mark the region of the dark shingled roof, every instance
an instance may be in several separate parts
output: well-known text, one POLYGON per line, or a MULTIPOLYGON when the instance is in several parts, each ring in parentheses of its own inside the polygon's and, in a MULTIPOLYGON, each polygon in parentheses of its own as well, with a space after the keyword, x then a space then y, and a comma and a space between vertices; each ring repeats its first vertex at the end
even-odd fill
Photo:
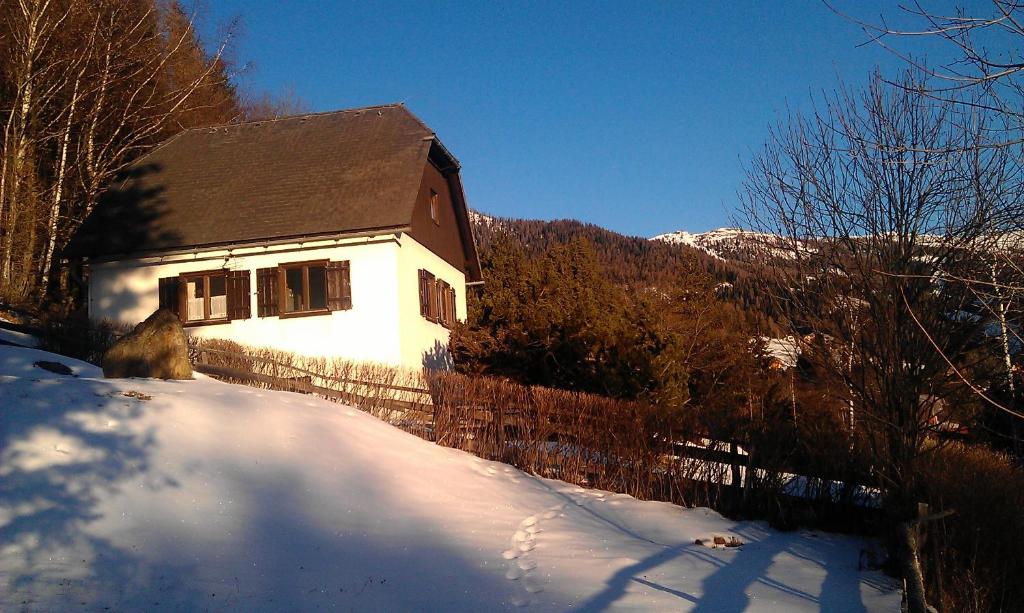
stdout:
POLYGON ((125 254, 402 227, 409 226, 428 155, 443 156, 449 165, 458 167, 431 130, 402 105, 398 104, 183 131, 131 165, 124 180, 107 193, 65 251, 66 256, 108 257, 125 254))

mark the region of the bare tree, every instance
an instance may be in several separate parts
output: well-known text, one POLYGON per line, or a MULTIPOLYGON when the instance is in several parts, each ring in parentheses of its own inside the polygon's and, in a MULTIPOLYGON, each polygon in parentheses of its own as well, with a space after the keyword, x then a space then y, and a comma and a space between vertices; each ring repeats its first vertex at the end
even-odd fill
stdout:
MULTIPOLYGON (((914 83, 920 93, 953 103, 994 111, 1008 119, 1014 131, 1019 131, 1024 120, 1024 110, 1021 106, 1024 92, 1024 55, 1021 45, 1024 40, 1024 6, 1016 0, 990 0, 988 9, 978 4, 971 12, 948 8, 944 12, 915 0, 909 3, 897 5, 891 13, 874 20, 862 18, 840 8, 837 2, 825 0, 826 4, 836 13, 859 26, 865 32, 868 41, 883 47, 929 78, 927 83, 914 83), (951 52, 950 60, 942 64, 928 63, 913 53, 913 45, 923 39, 945 43, 945 51, 951 52), (969 90, 970 96, 960 95, 969 90)), ((1021 142, 1018 134, 1005 143, 994 141, 986 144, 993 145, 1021 142)))
POLYGON ((0 293, 9 299, 24 298, 51 285, 56 256, 115 175, 143 151, 183 128, 237 120, 241 112, 223 56, 231 31, 211 55, 205 52, 196 34, 193 17, 176 2, 101 0, 19 0, 0 4, 0 120, 4 126, 0 158, 0 293))
POLYGON ((893 525, 900 527, 897 542, 912 611, 926 611, 925 586, 916 535, 918 527, 918 459, 941 443, 941 431, 967 419, 966 409, 976 404, 972 387, 986 386, 978 355, 981 320, 968 316, 974 297, 950 279, 975 279, 981 272, 973 257, 992 236, 1005 231, 1006 212, 1017 205, 1016 167, 1005 148, 984 147, 988 127, 982 115, 962 113, 954 104, 917 94, 918 74, 909 73, 893 88, 876 73, 863 93, 840 92, 808 116, 797 116, 773 131, 763 151, 750 164, 743 197, 746 222, 754 229, 783 237, 787 256, 774 259, 771 285, 794 333, 804 337, 807 359, 840 383, 835 406, 855 416, 893 525))
MULTIPOLYGON (((914 0, 872 20, 861 17, 829 0, 824 0, 831 9, 862 29, 870 42, 888 50, 926 77, 912 84, 917 94, 933 98, 965 110, 967 115, 982 112, 994 118, 983 141, 976 142, 974 146, 1007 148, 1020 164, 1024 159, 1024 5, 1015 0, 994 0, 965 9, 938 9, 935 4, 914 0), (923 41, 935 43, 934 48, 949 55, 947 62, 930 65, 914 53, 923 41)), ((1014 407, 1021 407, 1020 391, 1014 380, 1013 355, 1021 343, 1019 326, 1024 316, 1018 290, 1024 283, 1024 275, 1020 264, 1024 239, 1024 206, 1008 209, 1005 224, 993 229, 989 242, 977 256, 990 261, 990 266, 977 278, 955 280, 975 294, 979 304, 997 323, 1006 377, 1006 393, 1001 403, 1014 407)), ((1012 429, 1013 447, 1019 458, 1024 452, 1019 425, 1014 419, 1012 429)))

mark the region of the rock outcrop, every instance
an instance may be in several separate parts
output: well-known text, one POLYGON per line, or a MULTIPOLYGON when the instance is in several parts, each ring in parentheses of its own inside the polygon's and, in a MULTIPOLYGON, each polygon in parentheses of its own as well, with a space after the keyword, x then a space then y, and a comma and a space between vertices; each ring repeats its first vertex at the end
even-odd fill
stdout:
POLYGON ((188 348, 186 336, 178 317, 172 312, 166 309, 159 309, 113 345, 104 355, 102 367, 106 378, 145 377, 167 379, 191 379, 192 370, 188 357, 188 348))

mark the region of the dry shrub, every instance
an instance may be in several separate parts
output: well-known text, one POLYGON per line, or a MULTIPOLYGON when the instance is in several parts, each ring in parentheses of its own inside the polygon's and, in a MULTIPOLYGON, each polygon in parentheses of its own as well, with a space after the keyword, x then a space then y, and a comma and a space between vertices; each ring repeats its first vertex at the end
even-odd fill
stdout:
POLYGON ((193 363, 200 362, 211 365, 240 370, 246 372, 253 372, 253 362, 242 345, 234 341, 222 339, 199 339, 189 336, 190 358, 193 363), (197 350, 201 347, 211 351, 201 353, 197 350))
POLYGON ((348 403, 393 424, 418 434, 429 426, 424 417, 429 400, 424 387, 422 372, 379 364, 339 359, 307 356, 268 347, 249 347, 227 340, 191 338, 191 355, 198 362, 231 369, 256 376, 252 378, 225 377, 259 387, 307 392, 348 403))
POLYGON ((925 529, 925 556, 930 592, 942 595, 943 610, 970 612, 1019 610, 1024 602, 1024 471, 1007 456, 984 447, 963 445, 956 443, 936 450, 925 456, 921 466, 922 484, 920 499, 929 503, 931 511, 954 510, 954 515, 928 524, 925 529))
POLYGON ((133 326, 113 323, 108 321, 94 322, 84 317, 70 318, 47 317, 41 320, 40 348, 44 350, 100 365, 107 350, 120 338, 132 330, 133 326))
POLYGON ((581 485, 626 493, 639 498, 668 500, 680 503, 693 502, 695 467, 679 461, 676 449, 685 431, 679 411, 665 411, 641 402, 622 401, 585 393, 524 386, 504 379, 463 375, 449 372, 434 372, 427 375, 434 411, 434 431, 437 443, 466 450, 485 458, 503 461, 528 472, 581 485))

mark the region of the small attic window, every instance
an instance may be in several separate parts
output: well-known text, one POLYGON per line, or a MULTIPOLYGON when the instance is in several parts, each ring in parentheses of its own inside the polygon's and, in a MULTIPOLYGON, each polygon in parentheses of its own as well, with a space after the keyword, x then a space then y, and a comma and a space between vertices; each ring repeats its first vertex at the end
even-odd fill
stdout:
POLYGON ((431 189, 430 194, 430 212, 431 218, 435 224, 435 225, 439 225, 439 196, 437 192, 431 189))

